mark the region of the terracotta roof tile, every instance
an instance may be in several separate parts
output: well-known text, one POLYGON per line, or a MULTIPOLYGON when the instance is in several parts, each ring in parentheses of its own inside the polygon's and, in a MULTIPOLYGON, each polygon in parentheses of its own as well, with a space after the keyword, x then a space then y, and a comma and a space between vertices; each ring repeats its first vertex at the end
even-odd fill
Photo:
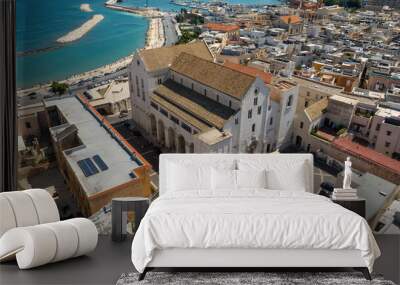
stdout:
POLYGON ((237 25, 232 25, 217 23, 208 23, 204 25, 204 29, 205 28, 209 30, 223 32, 230 32, 237 31, 241 28, 237 25))
POLYGON ((206 44, 202 41, 197 41, 197 42, 166 47, 157 48, 153 49, 146 49, 139 51, 139 55, 145 64, 146 70, 150 72, 165 68, 166 68, 178 57, 180 53, 184 52, 189 53, 206 60, 212 61, 213 57, 206 44))
POLYGON ((380 167, 386 168, 386 169, 399 175, 400 173, 400 161, 391 158, 370 148, 361 145, 352 141, 347 137, 342 137, 334 140, 333 145, 337 148, 342 150, 354 156, 359 157, 376 165, 380 167))
POLYGON ((181 53, 176 59, 170 68, 170 69, 191 79, 235 98, 240 99, 245 95, 255 80, 255 77, 232 69, 216 63, 205 60, 187 53, 181 53))
POLYGON ((272 80, 272 74, 270 73, 268 73, 256 68, 243 65, 239 64, 232 63, 227 61, 227 62, 224 63, 224 67, 225 66, 243 73, 253 76, 257 76, 261 78, 265 83, 266 84, 271 84, 272 80))
POLYGON ((297 24, 302 22, 302 20, 299 16, 293 15, 290 15, 286 16, 281 16, 280 18, 284 23, 289 24, 297 24))

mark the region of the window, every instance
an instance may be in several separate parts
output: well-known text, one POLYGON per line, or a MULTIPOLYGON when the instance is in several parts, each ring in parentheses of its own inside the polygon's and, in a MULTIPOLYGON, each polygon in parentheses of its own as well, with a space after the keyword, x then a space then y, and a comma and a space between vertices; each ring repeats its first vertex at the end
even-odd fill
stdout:
POLYGON ((307 108, 309 103, 308 101, 305 101, 304 107, 307 108))
POLYGON ((140 93, 139 80, 137 75, 136 78, 136 94, 139 98, 140 97, 140 93))
POLYGON ((140 61, 138 60, 136 62, 138 67, 140 65, 140 61))
POLYGON ((273 117, 271 117, 270 120, 269 125, 272 125, 273 123, 273 117))
POLYGON ((229 107, 231 108, 232 107, 232 103, 230 99, 229 101, 229 107))
POLYGON ((304 129, 303 128, 304 123, 302 122, 300 122, 300 129, 304 129))
POLYGON ((191 88, 193 91, 194 88, 194 84, 192 82, 191 84, 191 88))
POLYGON ((238 125, 239 121, 239 119, 237 118, 235 118, 235 125, 238 125))
POLYGON ((256 95, 258 95, 259 91, 258 88, 255 88, 254 93, 256 95))
POLYGON ((255 132, 255 126, 256 126, 254 122, 252 125, 252 132, 255 132))
POLYGON ((162 114, 167 117, 168 117, 168 112, 164 109, 160 107, 160 110, 159 110, 161 114, 162 114))
POLYGON ((377 124, 376 127, 376 131, 379 131, 381 126, 381 124, 377 124))
POLYGON ((193 129, 193 135, 194 135, 198 134, 198 131, 193 129))
POLYGON ((208 90, 204 89, 204 96, 207 96, 207 91, 208 90))
POLYGON ((390 147, 391 143, 389 142, 385 142, 385 147, 390 147))
POLYGON ((162 79, 160 78, 159 77, 157 81, 158 85, 162 84, 162 79))
POLYGON ((151 107, 152 107, 157 110, 158 110, 158 105, 153 102, 150 103, 151 107))
POLYGON ((269 112, 272 108, 272 104, 269 104, 268 107, 269 112))
POLYGON ((141 87, 144 88, 144 81, 145 80, 141 79, 141 87))
POLYGON ((182 122, 181 125, 182 128, 188 132, 191 133, 191 127, 188 125, 182 122))
POLYGON ((307 91, 307 97, 311 96, 310 95, 310 93, 311 92, 307 91))
POLYGON ((391 131, 387 131, 386 134, 388 136, 390 136, 392 132, 391 131))
POLYGON ((25 127, 28 129, 32 128, 31 127, 31 123, 29 122, 25 122, 25 127))
POLYGON ((291 95, 288 97, 287 106, 288 107, 292 106, 293 101, 292 103, 293 99, 293 95, 291 95))
POLYGON ((254 106, 257 106, 258 102, 258 97, 255 97, 254 99, 254 103, 253 101, 254 106))
POLYGON ((252 117, 252 112, 251 108, 248 112, 248 119, 251 119, 252 117))
POLYGON ((262 106, 258 106, 257 112, 260 116, 262 110, 262 106))
POLYGON ((170 120, 174 122, 175 124, 179 125, 179 119, 172 115, 170 115, 170 120))

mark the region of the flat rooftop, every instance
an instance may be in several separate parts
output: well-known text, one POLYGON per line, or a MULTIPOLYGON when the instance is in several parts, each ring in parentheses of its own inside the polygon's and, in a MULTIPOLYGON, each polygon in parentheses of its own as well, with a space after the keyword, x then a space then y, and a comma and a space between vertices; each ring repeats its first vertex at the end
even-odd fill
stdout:
POLYGON ((72 170, 75 174, 88 196, 90 196, 128 182, 132 180, 130 174, 135 168, 139 167, 140 160, 136 159, 132 159, 132 155, 125 149, 120 141, 112 136, 110 131, 106 129, 89 109, 74 96, 70 96, 59 99, 45 101, 46 107, 56 106, 67 122, 67 124, 54 127, 51 130, 56 136, 68 127, 68 125, 75 125, 77 129, 77 133, 82 145, 71 149, 64 150, 63 152, 68 163, 72 170), (109 169, 104 170, 87 177, 85 175, 78 163, 80 161, 87 158, 92 158, 97 154, 104 162, 109 169))

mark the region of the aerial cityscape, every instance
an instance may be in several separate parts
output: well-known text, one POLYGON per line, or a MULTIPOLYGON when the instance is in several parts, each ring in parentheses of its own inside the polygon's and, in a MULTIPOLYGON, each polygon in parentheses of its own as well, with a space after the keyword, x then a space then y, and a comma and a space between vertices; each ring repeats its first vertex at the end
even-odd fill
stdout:
POLYGON ((44 188, 52 194, 63 218, 82 216, 92 218, 101 233, 109 233, 111 228, 110 203, 113 197, 137 196, 158 197, 158 162, 160 153, 312 153, 314 157, 314 192, 330 197, 334 188, 341 186, 347 157, 352 161, 352 186, 366 202, 366 218, 375 233, 400 234, 400 11, 400 1, 356 0, 352 1, 312 0, 232 0, 228 1, 168 0, 80 0, 40 1, 34 9, 29 0, 17 1, 18 173, 19 189, 44 188))

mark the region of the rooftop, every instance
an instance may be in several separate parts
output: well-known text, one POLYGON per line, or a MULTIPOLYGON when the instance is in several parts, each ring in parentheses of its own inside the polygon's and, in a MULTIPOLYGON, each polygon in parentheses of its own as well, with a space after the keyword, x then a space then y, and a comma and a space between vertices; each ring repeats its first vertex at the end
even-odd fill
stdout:
POLYGON ((217 128, 222 129, 225 123, 235 112, 234 110, 200 94, 175 82, 171 80, 167 80, 154 91, 154 93, 162 97, 166 100, 173 104, 209 125, 217 128))
POLYGON ((350 98, 343 96, 338 95, 334 95, 329 97, 329 100, 332 100, 340 102, 348 105, 352 105, 354 106, 358 104, 359 102, 358 100, 350 98))
POLYGON ((328 100, 329 99, 325 98, 321 100, 320 100, 312 105, 305 109, 305 112, 308 117, 311 120, 309 121, 313 121, 320 117, 322 115, 322 111, 327 108, 328 104, 328 100))
POLYGON ((290 15, 286 16, 281 16, 280 18, 284 23, 289 24, 297 24, 302 22, 302 20, 299 16, 293 15, 290 15))
POLYGON ((246 94, 256 78, 255 77, 232 69, 216 63, 205 60, 187 53, 182 53, 176 59, 170 68, 170 69, 191 79, 235 98, 240 99, 246 94))
POLYGON ((82 144, 77 147, 63 151, 66 159, 88 196, 90 196, 128 182, 132 180, 130 173, 144 163, 142 159, 136 156, 134 160, 132 155, 126 151, 125 146, 122 146, 122 141, 116 138, 119 134, 112 132, 114 134, 110 136, 110 131, 105 128, 112 127, 100 122, 100 117, 95 117, 87 105, 76 97, 71 96, 58 99, 45 101, 46 107, 56 106, 67 122, 68 123, 51 128, 51 130, 56 138, 63 135, 64 131, 69 130, 73 124, 76 127, 78 136, 82 144), (85 176, 83 169, 77 164, 84 159, 88 158, 92 158, 97 155, 99 156, 109 168, 93 175, 85 176))
POLYGON ((139 51, 139 56, 143 61, 145 65, 147 71, 151 72, 162 69, 166 68, 178 57, 180 53, 184 52, 189 53, 206 60, 212 61, 213 57, 211 53, 206 44, 202 41, 197 41, 193 43, 191 43, 171 46, 152 49, 144 49, 139 51))
POLYGON ((346 137, 339 137, 333 141, 333 145, 341 150, 346 152, 356 157, 359 157, 376 165, 384 168, 400 176, 400 161, 391 158, 370 148, 366 147, 354 142, 352 142, 350 138, 346 137))
POLYGON ((221 132, 214 128, 213 128, 201 134, 199 134, 198 139, 209 145, 213 145, 227 139, 231 138, 233 136, 229 133, 225 132, 221 132))
POLYGON ((239 26, 235 25, 228 24, 214 23, 208 23, 204 25, 204 28, 215 31, 224 32, 230 32, 237 31, 241 28, 239 26))
POLYGON ((264 71, 257 68, 247 66, 240 64, 238 64, 232 63, 228 61, 224 63, 224 67, 225 66, 237 71, 253 76, 257 76, 261 78, 264 82, 266 84, 270 84, 272 81, 272 74, 270 73, 264 72, 264 71))
POLYGON ((110 103, 115 103, 120 101, 126 99, 130 98, 129 87, 129 82, 126 80, 122 81, 114 81, 109 84, 100 86, 93 89, 89 91, 90 96, 91 94, 92 99, 90 99, 90 103, 94 106, 98 106, 110 103))

